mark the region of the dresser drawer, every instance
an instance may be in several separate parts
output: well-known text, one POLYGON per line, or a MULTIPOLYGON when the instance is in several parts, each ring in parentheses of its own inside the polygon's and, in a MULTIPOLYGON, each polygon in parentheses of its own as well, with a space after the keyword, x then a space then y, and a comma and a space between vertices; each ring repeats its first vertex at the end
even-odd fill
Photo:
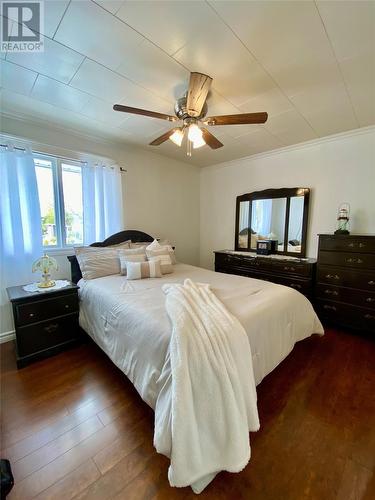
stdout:
POLYGON ((15 317, 17 325, 24 325, 67 314, 78 311, 78 297, 77 293, 69 293, 71 294, 61 295, 57 297, 33 302, 29 302, 25 304, 20 304, 16 305, 16 313, 15 317))
POLYGON ((342 266, 354 268, 359 269, 375 269, 375 254, 371 254, 363 253, 362 254, 345 252, 339 252, 319 251, 319 263, 322 264, 342 266))
POLYGON ((310 276, 311 272, 311 266, 304 264, 285 261, 272 261, 272 270, 279 273, 296 275, 306 277, 310 276))
POLYGON ((311 294, 312 288, 312 282, 309 280, 304 280, 294 279, 291 277, 287 277, 273 276, 272 278, 272 282, 286 286, 290 287, 302 293, 303 294, 307 295, 311 294))
POLYGON ((60 318, 54 319, 40 323, 27 326, 19 327, 16 333, 18 355, 21 357, 30 355, 40 351, 55 347, 60 344, 66 343, 78 338, 79 334, 78 314, 72 314, 60 318))
POLYGON ((324 283, 367 290, 375 292, 375 271, 357 271, 353 269, 343 269, 330 266, 324 266, 318 265, 317 278, 317 283, 324 283))
POLYGON ((317 300, 316 303, 317 310, 319 317, 340 325, 372 333, 375 334, 375 311, 342 303, 338 303, 331 301, 317 300))
POLYGON ((363 253, 370 252, 368 253, 375 252, 375 238, 357 237, 348 237, 342 238, 334 236, 325 236, 320 238, 320 250, 338 251, 357 252, 363 253))
POLYGON ((357 305, 363 307, 370 308, 375 310, 375 292, 371 292, 358 290, 354 289, 323 284, 318 284, 316 288, 316 296, 321 299, 326 300, 328 299, 349 304, 357 305))

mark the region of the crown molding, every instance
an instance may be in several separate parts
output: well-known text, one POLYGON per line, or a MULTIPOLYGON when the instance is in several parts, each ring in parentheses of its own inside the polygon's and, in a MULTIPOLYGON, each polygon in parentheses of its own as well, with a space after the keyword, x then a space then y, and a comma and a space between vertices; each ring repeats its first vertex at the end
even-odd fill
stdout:
POLYGON ((364 127, 362 127, 323 137, 275 149, 239 158, 202 167, 202 171, 209 169, 217 170, 218 169, 236 166, 240 163, 247 162, 279 155, 286 153, 315 147, 327 143, 338 141, 346 138, 375 133, 375 125, 364 127))

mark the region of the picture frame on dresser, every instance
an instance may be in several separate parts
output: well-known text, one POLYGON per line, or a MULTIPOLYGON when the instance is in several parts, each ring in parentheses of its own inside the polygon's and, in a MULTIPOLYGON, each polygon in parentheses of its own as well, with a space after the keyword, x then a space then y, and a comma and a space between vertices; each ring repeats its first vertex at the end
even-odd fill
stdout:
POLYGON ((361 332, 375 334, 375 235, 363 235, 357 234, 343 235, 319 234, 317 273, 315 289, 315 302, 318 314, 323 321, 361 332))

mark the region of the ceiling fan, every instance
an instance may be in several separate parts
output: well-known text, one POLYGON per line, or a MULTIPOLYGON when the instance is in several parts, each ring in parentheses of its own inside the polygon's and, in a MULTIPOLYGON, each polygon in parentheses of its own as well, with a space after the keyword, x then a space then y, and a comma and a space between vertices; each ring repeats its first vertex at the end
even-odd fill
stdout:
POLYGON ((142 115, 169 121, 171 122, 182 121, 182 125, 177 127, 173 128, 151 142, 150 146, 158 146, 169 139, 178 146, 181 146, 185 133, 187 134, 187 154, 191 157, 191 148, 198 149, 206 144, 212 149, 217 149, 224 146, 212 133, 201 125, 211 126, 245 124, 252 124, 265 123, 268 117, 266 112, 249 113, 206 117, 208 108, 206 100, 212 82, 212 78, 204 74, 197 72, 191 72, 188 90, 185 95, 176 101, 175 108, 175 116, 117 104, 113 105, 114 110, 133 114, 142 115))

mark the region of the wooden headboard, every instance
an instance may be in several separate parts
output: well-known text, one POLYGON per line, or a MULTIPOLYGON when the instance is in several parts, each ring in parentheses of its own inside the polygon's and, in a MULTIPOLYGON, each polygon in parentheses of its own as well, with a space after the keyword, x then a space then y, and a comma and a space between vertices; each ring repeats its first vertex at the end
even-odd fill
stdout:
MULTIPOLYGON (((112 235, 106 239, 102 242, 95 242, 89 246, 96 247, 104 247, 121 243, 130 240, 135 243, 140 242, 151 242, 155 239, 146 233, 136 230, 125 230, 112 235)), ((71 281, 76 284, 82 277, 81 271, 75 254, 67 257, 70 262, 71 268, 71 281)))

